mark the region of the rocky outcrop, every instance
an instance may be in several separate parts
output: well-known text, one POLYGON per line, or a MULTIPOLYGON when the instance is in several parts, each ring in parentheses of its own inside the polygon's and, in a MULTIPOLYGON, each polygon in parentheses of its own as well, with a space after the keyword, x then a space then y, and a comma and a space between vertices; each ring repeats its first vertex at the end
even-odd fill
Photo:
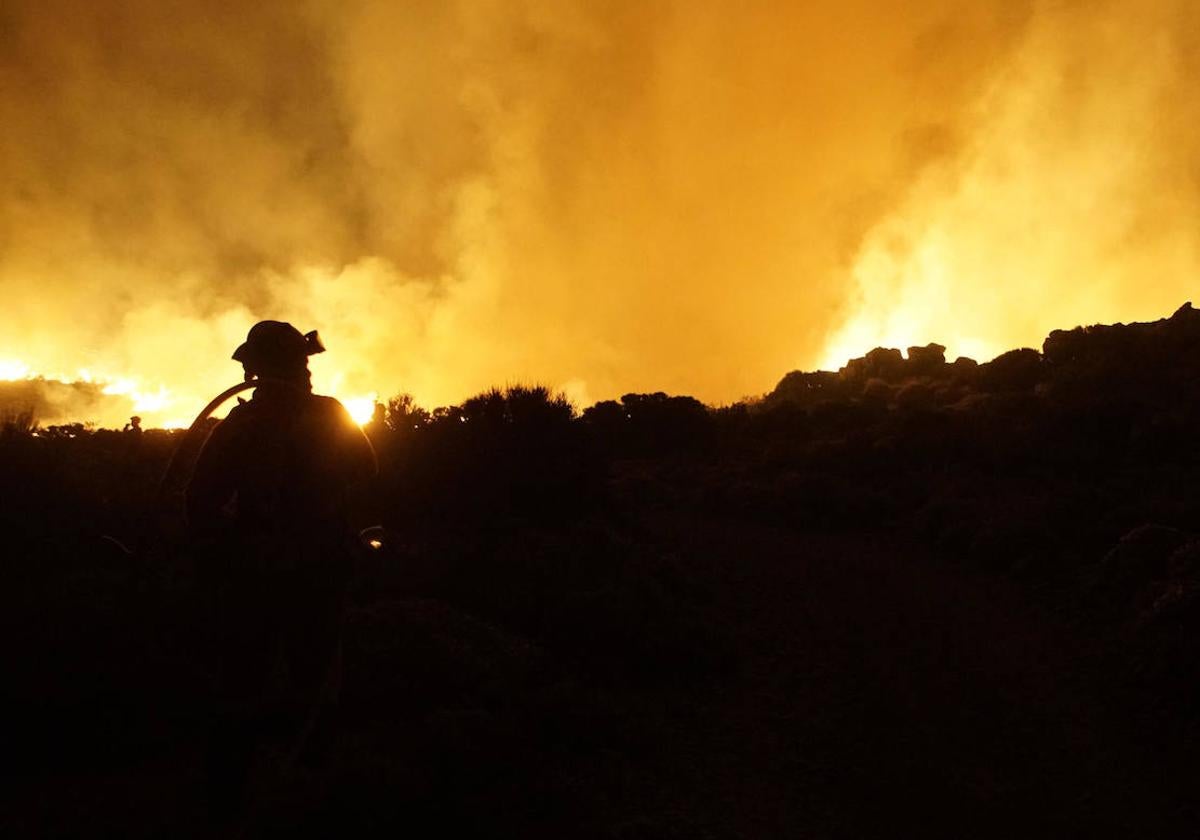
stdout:
POLYGON ((1175 390, 1195 387, 1200 380, 1200 312, 1188 302, 1168 317, 1154 322, 1089 326, 1051 332, 1043 343, 1041 352, 1028 347, 1011 350, 983 364, 964 356, 947 363, 944 346, 935 343, 907 348, 907 355, 894 348, 877 348, 849 362, 837 372, 790 372, 764 400, 768 404, 811 406, 834 401, 860 401, 866 404, 899 408, 958 405, 976 395, 1029 395, 1079 406, 1081 400, 1091 404, 1108 403, 1134 392, 1157 388, 1161 396, 1175 390))

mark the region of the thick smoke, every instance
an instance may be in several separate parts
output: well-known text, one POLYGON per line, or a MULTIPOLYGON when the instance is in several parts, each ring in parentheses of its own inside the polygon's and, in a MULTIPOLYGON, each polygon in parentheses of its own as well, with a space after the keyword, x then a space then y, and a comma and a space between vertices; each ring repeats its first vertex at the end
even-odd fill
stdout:
POLYGON ((922 173, 901 203, 867 235, 852 270, 858 292, 849 299, 848 320, 826 350, 826 362, 834 366, 876 344, 904 347, 930 335, 957 351, 986 358, 1021 343, 1037 346, 1051 329, 1074 324, 1154 319, 1168 314, 1198 292, 1196 216, 1200 208, 1200 137, 1194 129, 1200 119, 1200 8, 1193 2, 1111 3, 1046 5, 1033 19, 1020 44, 969 111, 970 140, 959 153, 922 173))
POLYGON ((786 369, 812 366, 853 338, 852 356, 907 329, 903 342, 998 346, 1039 340, 1044 320, 1159 314, 1180 301, 1195 260, 1185 214, 1194 209, 1195 25, 1186 2, 1093 4, 874 0, 828 3, 537 0, 232 2, 9 0, 0 11, 0 285, 0 358, 18 358, 38 372, 137 377, 143 391, 165 386, 178 397, 155 418, 184 417, 240 373, 227 356, 256 318, 275 317, 320 330, 331 352, 313 362, 319 384, 343 394, 412 392, 426 405, 456 400, 494 383, 539 380, 586 400, 659 388, 721 401, 764 390, 786 369), (889 312, 916 311, 897 328, 889 312))

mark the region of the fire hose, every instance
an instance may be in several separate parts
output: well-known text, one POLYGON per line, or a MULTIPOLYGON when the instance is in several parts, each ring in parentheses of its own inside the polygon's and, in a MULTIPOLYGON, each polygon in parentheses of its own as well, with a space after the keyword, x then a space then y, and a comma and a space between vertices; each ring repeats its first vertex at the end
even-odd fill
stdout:
POLYGON ((207 422, 213 412, 229 399, 237 394, 257 387, 268 382, 297 387, 282 380, 267 380, 258 378, 244 381, 226 389, 207 403, 189 426, 173 450, 156 486, 150 506, 150 515, 143 519, 143 524, 136 536, 132 550, 122 541, 108 534, 102 535, 101 540, 113 546, 128 557, 141 560, 146 557, 152 536, 151 523, 158 523, 173 481, 181 470, 188 476, 195 464, 211 430, 211 426, 207 422), (198 437, 203 432, 204 438, 198 437))
MULTIPOLYGON (((147 544, 151 538, 149 520, 157 521, 173 488, 180 490, 185 486, 214 427, 208 421, 213 413, 228 400, 238 394, 265 384, 278 385, 306 393, 299 385, 284 379, 255 377, 236 384, 226 389, 209 401, 193 420, 174 449, 157 484, 151 505, 152 515, 145 520, 131 551, 121 540, 109 535, 103 535, 101 539, 114 546, 128 557, 144 558, 147 553, 147 544)), ((377 547, 384 530, 377 526, 370 526, 359 533, 359 540, 373 548, 377 547)))
POLYGON ((243 381, 226 389, 207 403, 189 426, 182 439, 173 451, 157 487, 155 502, 160 504, 170 484, 170 480, 177 469, 181 451, 192 449, 191 464, 185 462, 183 467, 190 473, 213 427, 207 423, 213 412, 231 397, 264 384, 279 384, 299 389, 299 387, 285 380, 255 378, 243 381), (186 446, 201 433, 205 435, 190 447, 186 446))

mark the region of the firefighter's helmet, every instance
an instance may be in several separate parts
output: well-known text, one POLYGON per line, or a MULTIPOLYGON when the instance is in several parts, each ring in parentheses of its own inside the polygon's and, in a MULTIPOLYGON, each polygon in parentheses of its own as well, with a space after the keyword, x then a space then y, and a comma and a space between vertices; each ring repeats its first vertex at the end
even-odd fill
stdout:
POLYGON ((234 352, 232 358, 245 366, 248 371, 287 368, 303 364, 308 356, 325 351, 316 330, 303 334, 289 323, 270 320, 257 322, 250 330, 245 341, 234 352))

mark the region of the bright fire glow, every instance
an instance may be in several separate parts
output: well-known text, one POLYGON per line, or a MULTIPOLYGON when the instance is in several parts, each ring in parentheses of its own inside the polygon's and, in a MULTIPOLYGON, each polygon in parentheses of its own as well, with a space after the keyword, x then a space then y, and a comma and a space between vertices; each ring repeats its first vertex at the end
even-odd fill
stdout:
POLYGON ((922 241, 905 262, 877 245, 865 250, 854 269, 853 276, 865 301, 888 301, 883 308, 865 306, 830 340, 819 368, 836 371, 850 359, 861 356, 873 347, 906 348, 915 344, 923 345, 935 340, 946 346, 949 360, 960 354, 983 362, 1008 349, 982 340, 962 325, 951 310, 955 277, 945 261, 943 249, 935 234, 922 241))
POLYGON ((371 393, 365 396, 344 398, 342 402, 356 423, 363 426, 372 419, 377 398, 377 393, 371 393))
POLYGON ((980 361, 1015 346, 1038 347, 1051 328, 1162 317, 1200 294, 1200 64, 1198 0, 848 0, 838 3, 539 0, 421 3, 321 0, 248 4, 103 0, 4 0, 0 20, 0 377, 91 384, 4 389, 43 394, 44 422, 89 421, 118 429, 135 413, 149 426, 187 423, 214 393, 242 378, 230 355, 256 321, 269 317, 319 331, 329 352, 312 358, 314 391, 339 397, 360 422, 369 418, 374 398, 408 393, 425 408, 458 403, 492 386, 537 382, 566 392, 579 404, 659 389, 719 404, 769 390, 790 369, 836 368, 876 347, 939 344, 980 361))
POLYGON ((0 359, 0 381, 12 381, 30 378, 32 374, 31 370, 27 365, 20 361, 15 359, 0 359))
MULTIPOLYGON (((187 428, 207 400, 206 396, 195 393, 180 395, 159 382, 149 386, 134 376, 109 376, 83 367, 72 374, 45 374, 37 372, 32 366, 14 357, 0 357, 0 382, 13 382, 43 380, 66 388, 73 384, 93 387, 90 399, 70 420, 84 420, 108 427, 121 427, 130 416, 141 416, 144 427, 172 429, 187 428)), ((374 391, 364 395, 344 395, 339 388, 346 378, 335 374, 328 388, 319 387, 322 377, 314 377, 314 391, 339 398, 356 423, 363 425, 371 420, 378 395, 374 391)), ((218 416, 229 409, 227 405, 218 411, 218 416)))
POLYGON ((943 168, 934 167, 864 236, 852 264, 846 320, 832 334, 820 359, 822 367, 835 369, 877 346, 900 348, 937 342, 946 346, 948 359, 963 354, 982 362, 1016 346, 1039 348, 1052 328, 1164 317, 1196 294, 1197 246, 1194 223, 1197 195, 1179 186, 1178 179, 1195 146, 1189 137, 1169 138, 1176 118, 1168 107, 1192 108, 1178 75, 1185 65, 1169 34, 1172 4, 1155 4, 1155 12, 1118 2, 1100 16, 1079 16, 1064 8, 1036 16, 1005 72, 982 94, 971 112, 975 132, 965 151, 943 168), (1073 76, 1086 66, 1086 81, 1073 76))
POLYGON ((172 401, 170 393, 161 384, 154 392, 146 392, 141 390, 137 381, 129 378, 122 378, 112 382, 109 382, 102 387, 101 392, 106 395, 115 396, 125 396, 131 401, 134 412, 147 415, 161 413, 172 401))

